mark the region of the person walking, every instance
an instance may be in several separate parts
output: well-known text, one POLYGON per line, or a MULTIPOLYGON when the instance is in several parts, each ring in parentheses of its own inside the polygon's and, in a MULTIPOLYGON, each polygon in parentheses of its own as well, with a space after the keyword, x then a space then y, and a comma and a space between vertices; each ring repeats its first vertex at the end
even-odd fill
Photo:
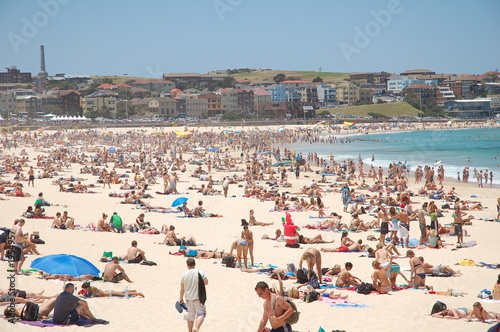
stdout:
POLYGON ((205 274, 200 270, 196 269, 196 262, 194 258, 188 258, 186 263, 188 270, 181 276, 180 294, 179 303, 182 304, 186 301, 187 312, 185 313, 184 318, 187 322, 188 330, 190 332, 198 332, 206 316, 206 305, 205 307, 206 294, 204 299, 200 297, 200 286, 208 285, 208 280, 205 274), (200 279, 203 279, 202 283, 200 279))

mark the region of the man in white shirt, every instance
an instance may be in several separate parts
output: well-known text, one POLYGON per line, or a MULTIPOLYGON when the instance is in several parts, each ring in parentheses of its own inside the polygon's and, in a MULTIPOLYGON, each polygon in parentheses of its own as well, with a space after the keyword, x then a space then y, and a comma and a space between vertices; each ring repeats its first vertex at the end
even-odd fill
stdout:
POLYGON ((186 263, 188 270, 183 274, 181 278, 180 297, 179 301, 182 305, 186 299, 187 312, 185 313, 184 318, 187 322, 189 332, 198 332, 206 316, 206 308, 204 303, 201 303, 199 296, 199 275, 203 279, 204 285, 208 285, 208 280, 203 272, 195 268, 196 263, 194 258, 188 258, 186 263))

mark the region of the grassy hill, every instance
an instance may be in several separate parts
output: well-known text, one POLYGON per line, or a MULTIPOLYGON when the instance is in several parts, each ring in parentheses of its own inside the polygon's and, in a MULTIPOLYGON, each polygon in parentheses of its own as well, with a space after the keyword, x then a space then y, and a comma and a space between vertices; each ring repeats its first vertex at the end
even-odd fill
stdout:
POLYGON ((346 78, 348 79, 350 74, 348 73, 319 72, 315 71, 297 71, 275 70, 258 70, 248 73, 242 73, 230 74, 229 76, 240 80, 244 79, 248 79, 254 83, 263 82, 273 82, 273 77, 281 73, 285 74, 288 77, 298 77, 302 80, 312 81, 315 77, 321 77, 324 83, 331 83, 335 81, 340 81, 346 78))
POLYGON ((418 116, 421 112, 409 104, 405 102, 399 102, 395 103, 373 104, 367 105, 353 106, 334 108, 318 110, 317 113, 325 110, 330 112, 330 114, 340 116, 353 116, 357 117, 368 116, 395 117, 402 117, 407 116, 411 117, 418 116))

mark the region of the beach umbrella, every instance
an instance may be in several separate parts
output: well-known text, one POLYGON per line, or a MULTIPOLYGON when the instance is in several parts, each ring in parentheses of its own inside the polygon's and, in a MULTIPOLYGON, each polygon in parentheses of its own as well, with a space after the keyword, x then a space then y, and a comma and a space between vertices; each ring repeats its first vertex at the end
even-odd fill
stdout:
POLYGON ((116 153, 117 151, 115 147, 110 147, 108 150, 108 152, 112 153, 116 153))
POLYGON ((208 150, 210 152, 214 152, 219 150, 221 148, 219 147, 214 147, 208 150))
POLYGON ((198 161, 192 161, 190 162, 189 163, 189 164, 194 165, 202 165, 202 162, 198 161))
POLYGON ((87 274, 98 276, 100 272, 98 268, 85 259, 77 256, 64 254, 56 254, 54 255, 50 255, 35 259, 31 264, 31 268, 40 270, 50 274, 59 274, 64 275, 79 276, 87 274))
POLYGON ((188 201, 188 198, 186 197, 180 197, 173 201, 173 202, 171 206, 174 207, 176 207, 182 205, 183 203, 188 201))
POLYGON ((285 132, 285 129, 284 128, 280 128, 276 131, 281 132, 285 132))

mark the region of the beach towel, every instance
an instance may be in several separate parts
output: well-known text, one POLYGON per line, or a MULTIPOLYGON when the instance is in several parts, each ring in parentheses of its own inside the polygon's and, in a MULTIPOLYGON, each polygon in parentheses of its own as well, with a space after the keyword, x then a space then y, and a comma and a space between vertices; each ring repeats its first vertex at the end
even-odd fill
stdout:
POLYGON ((62 327, 69 326, 86 326, 88 327, 94 325, 99 325, 90 320, 85 320, 81 318, 73 324, 55 324, 52 320, 32 321, 20 321, 20 324, 21 323, 33 326, 41 327, 45 327, 64 326, 62 327))
POLYGON ((491 268, 492 269, 498 269, 500 268, 500 264, 489 264, 482 262, 480 262, 475 265, 477 265, 483 267, 491 268))
POLYGON ((370 306, 365 304, 347 303, 341 303, 337 304, 330 304, 330 306, 335 307, 353 308, 367 308, 365 307, 373 308, 373 306, 370 306))

